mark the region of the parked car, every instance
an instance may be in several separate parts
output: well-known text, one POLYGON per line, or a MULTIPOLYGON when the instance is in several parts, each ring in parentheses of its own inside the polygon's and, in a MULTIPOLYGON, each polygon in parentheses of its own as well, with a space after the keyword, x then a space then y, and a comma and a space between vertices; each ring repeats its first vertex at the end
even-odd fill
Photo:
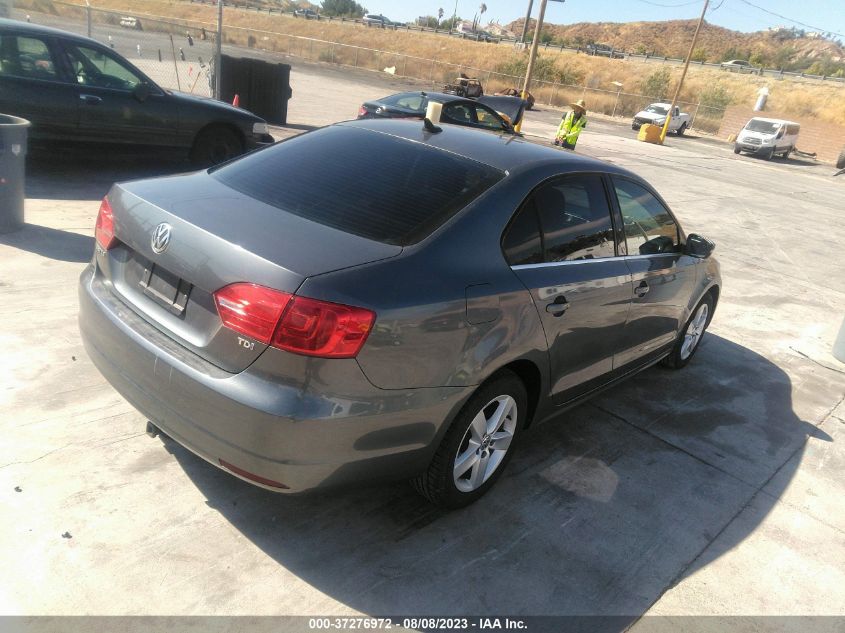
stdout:
POLYGON ((452 94, 463 97, 475 98, 484 95, 483 88, 480 80, 475 78, 471 78, 461 75, 454 80, 454 83, 444 85, 442 92, 446 94, 452 94))
POLYGON ((319 19, 319 14, 315 10, 308 8, 303 8, 305 9, 300 8, 293 11, 295 16, 304 17, 307 19, 319 19))
POLYGON ((0 18, 0 111, 25 118, 33 122, 30 133, 33 145, 62 143, 80 147, 95 144, 139 148, 157 147, 184 151, 199 165, 216 164, 273 141, 265 121, 249 112, 218 101, 160 88, 140 70, 109 48, 93 40, 55 29, 0 18))
MULTIPOLYGON (((515 88, 508 88, 498 92, 494 93, 494 95, 509 96, 521 98, 522 90, 515 88)), ((526 95, 525 100, 527 102, 526 109, 528 110, 532 110, 534 106, 535 102, 535 98, 532 93, 528 92, 526 95)))
MULTIPOLYGON (((671 103, 653 103, 635 115, 632 122, 632 129, 639 130, 643 124, 652 124, 660 126, 665 125, 667 115, 672 107, 671 103)), ((673 132, 680 136, 683 135, 688 128, 690 123, 690 114, 681 112, 679 107, 675 105, 670 122, 668 131, 673 132)))
POLYGON ((375 14, 366 14, 362 19, 362 23, 370 25, 390 26, 394 23, 384 16, 375 14))
POLYGON ((420 92, 407 92, 392 95, 373 101, 365 102, 359 109, 357 119, 386 118, 424 118, 430 100, 444 105, 441 114, 441 122, 498 131, 513 133, 513 127, 520 122, 525 108, 525 101, 511 97, 484 97, 474 100, 442 93, 420 92))
POLYGON ((783 120, 754 117, 748 121, 738 135, 734 145, 734 154, 742 152, 760 155, 767 159, 771 159, 775 154, 779 154, 784 158, 788 158, 789 154, 794 150, 800 130, 800 125, 794 122, 783 120))
POLYGON ((161 432, 229 473, 272 491, 294 492, 380 480, 412 478, 421 494, 444 507, 460 507, 477 499, 492 486, 517 448, 520 432, 560 414, 592 394, 658 362, 680 369, 693 359, 718 302, 721 280, 711 241, 683 231, 671 210, 648 183, 624 168, 515 138, 450 126, 434 133, 417 120, 365 120, 337 124, 297 136, 210 170, 115 185, 99 207, 94 255, 79 279, 79 324, 86 351, 107 380, 150 420, 149 433, 161 432))

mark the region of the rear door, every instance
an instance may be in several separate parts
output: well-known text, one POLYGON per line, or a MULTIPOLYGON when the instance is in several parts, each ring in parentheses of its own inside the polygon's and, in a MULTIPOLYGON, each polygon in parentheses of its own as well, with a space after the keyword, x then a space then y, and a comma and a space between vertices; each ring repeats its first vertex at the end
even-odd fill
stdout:
POLYGON ((121 58, 104 47, 64 41, 63 45, 73 77, 78 108, 78 123, 80 135, 87 141, 159 146, 173 146, 178 130, 178 108, 172 99, 121 58), (143 102, 134 97, 133 90, 141 83, 149 84, 151 93, 143 102))
POLYGON ((544 327, 549 350, 553 398, 560 404, 589 391, 608 379, 613 367, 614 354, 620 346, 631 299, 631 280, 624 258, 617 256, 618 234, 615 230, 602 177, 597 174, 582 174, 559 178, 541 185, 529 196, 507 230, 503 244, 506 256, 514 272, 530 291, 544 327))
POLYGON ((25 118, 33 124, 30 133, 33 139, 48 140, 64 140, 73 138, 76 131, 76 99, 73 86, 68 82, 58 59, 52 38, 6 32, 0 32, 0 111, 25 118))
POLYGON ((628 254, 624 258, 631 275, 633 294, 630 311, 624 330, 623 345, 616 354, 615 367, 622 370, 629 365, 649 360, 671 346, 684 322, 687 308, 695 286, 698 260, 682 253, 680 228, 666 205, 643 183, 613 175, 612 180, 614 193, 624 231, 628 254))

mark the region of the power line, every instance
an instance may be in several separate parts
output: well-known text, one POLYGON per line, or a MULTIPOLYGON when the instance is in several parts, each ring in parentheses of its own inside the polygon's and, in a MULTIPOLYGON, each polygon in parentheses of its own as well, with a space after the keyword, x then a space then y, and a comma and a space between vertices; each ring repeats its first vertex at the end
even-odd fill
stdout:
POLYGON ((654 6, 666 8, 676 8, 688 6, 696 4, 700 4, 700 0, 695 0, 678 4, 667 4, 655 2, 648 0, 638 0, 638 1, 654 6))
POLYGON ((766 13, 777 17, 787 21, 819 32, 826 33, 840 37, 845 37, 845 35, 801 22, 764 8, 753 3, 747 0, 739 0, 743 3, 766 13))

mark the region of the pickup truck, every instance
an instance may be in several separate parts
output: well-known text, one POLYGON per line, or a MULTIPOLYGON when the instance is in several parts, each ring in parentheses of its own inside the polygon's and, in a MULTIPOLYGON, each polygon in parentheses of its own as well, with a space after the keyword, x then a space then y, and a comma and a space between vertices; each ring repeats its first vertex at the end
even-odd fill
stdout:
MULTIPOLYGON (((639 130, 642 125, 647 124, 652 124, 661 126, 665 124, 666 117, 672 105, 668 103, 653 103, 646 108, 635 115, 632 122, 632 129, 639 130)), ((672 115, 668 131, 673 132, 679 135, 683 135, 690 125, 690 114, 680 112, 680 108, 676 106, 672 115)))

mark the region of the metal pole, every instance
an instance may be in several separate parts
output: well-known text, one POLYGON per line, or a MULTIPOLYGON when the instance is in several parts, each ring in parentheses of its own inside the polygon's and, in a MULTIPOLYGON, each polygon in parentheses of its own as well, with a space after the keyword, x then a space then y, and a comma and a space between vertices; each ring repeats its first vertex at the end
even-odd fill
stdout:
POLYGON ((217 5, 217 32, 215 48, 215 60, 214 67, 215 71, 214 92, 214 97, 219 100, 221 97, 221 90, 222 86, 221 79, 222 55, 223 16, 223 0, 218 0, 217 5))
POLYGON ((702 24, 709 4, 709 0, 705 0, 704 4, 685 62, 682 73, 672 100, 670 108, 660 135, 660 144, 664 142, 670 124, 672 113, 673 112, 683 84, 699 33, 702 24))
POLYGON ((455 31, 455 23, 457 14, 457 10, 458 0, 456 0, 454 9, 453 13, 452 22, 450 29, 450 34, 454 29, 455 31))
POLYGON ((177 89, 181 92, 181 86, 180 82, 178 65, 176 59, 175 46, 172 35, 170 35, 170 40, 173 59, 174 67, 177 83, 177 89))
POLYGON ((91 8, 90 4, 88 0, 86 0, 86 11, 87 33, 87 37, 90 38, 92 37, 92 23, 91 8))
POLYGON ((531 13, 533 6, 533 0, 529 0, 528 7, 522 33, 519 42, 524 44, 527 31, 531 13))
MULTIPOLYGON (((531 77, 537 53, 544 16, 547 4, 547 0, 541 0, 539 14, 531 47, 529 57, 524 84, 521 96, 525 100, 527 97, 527 93, 529 92, 531 77)), ((516 127, 516 132, 521 130, 521 122, 516 127)))

